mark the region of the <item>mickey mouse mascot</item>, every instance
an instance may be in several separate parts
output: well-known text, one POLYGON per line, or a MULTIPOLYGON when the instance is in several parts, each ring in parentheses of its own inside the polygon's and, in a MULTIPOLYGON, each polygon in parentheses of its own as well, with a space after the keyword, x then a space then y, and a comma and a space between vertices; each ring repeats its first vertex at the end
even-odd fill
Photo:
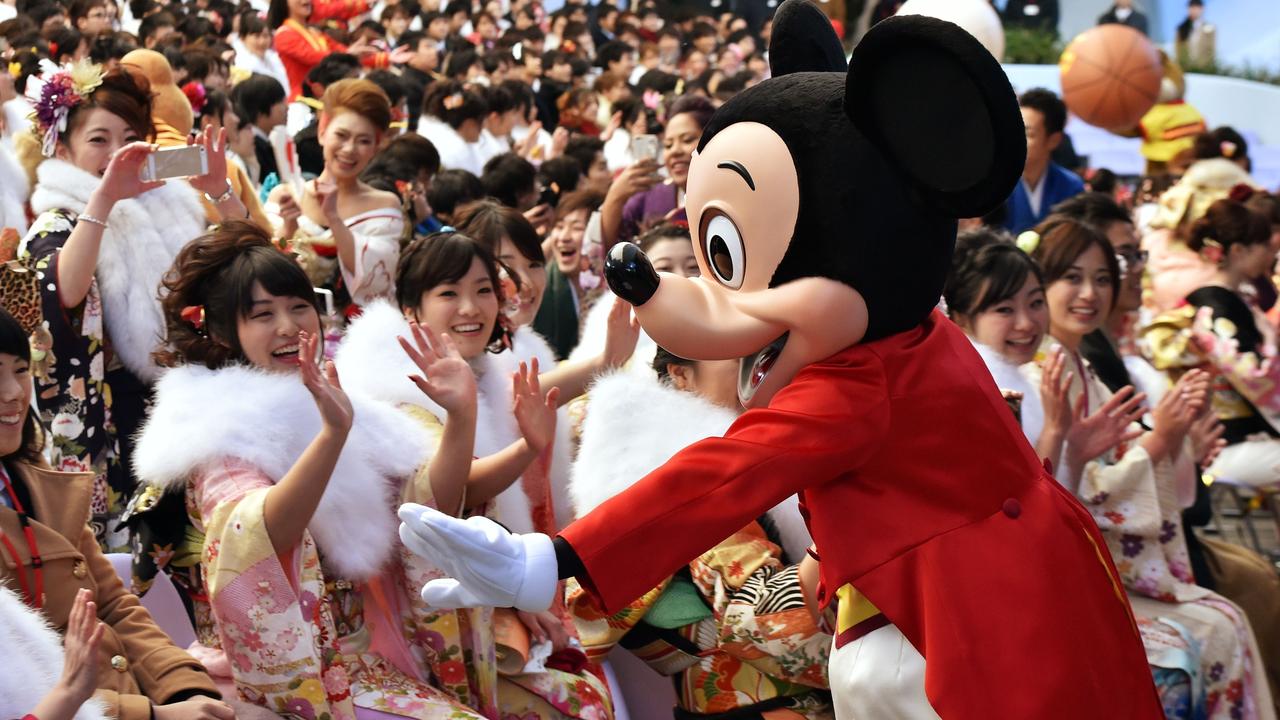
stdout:
POLYGON ((777 13, 770 58, 774 77, 726 102, 706 127, 690 169, 687 202, 701 279, 657 274, 634 245, 613 247, 606 272, 614 292, 631 302, 646 333, 677 355, 699 359, 743 358, 738 391, 747 411, 723 436, 699 442, 556 536, 513 535, 485 518, 456 519, 418 505, 401 508, 401 536, 410 548, 437 563, 454 578, 429 582, 422 596, 439 607, 483 605, 546 609, 561 578, 573 576, 612 613, 785 498, 799 492, 821 566, 820 603, 838 598, 839 629, 830 677, 838 718, 1163 718, 1141 642, 1107 547, 1088 513, 1045 471, 967 338, 935 309, 950 261, 958 218, 978 216, 1003 201, 1025 164, 1025 136, 1014 94, 999 64, 975 39, 953 24, 925 17, 890 18, 867 32, 848 64, 827 19, 806 0, 786 0, 777 13))

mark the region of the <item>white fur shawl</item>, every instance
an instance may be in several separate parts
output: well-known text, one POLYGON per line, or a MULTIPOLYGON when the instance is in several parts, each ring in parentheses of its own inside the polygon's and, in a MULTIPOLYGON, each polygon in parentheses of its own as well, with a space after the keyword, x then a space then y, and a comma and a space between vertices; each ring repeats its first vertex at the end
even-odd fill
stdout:
MULTIPOLYGON (((167 371, 156 385, 154 406, 140 434, 132 459, 140 481, 162 487, 181 487, 193 471, 208 463, 227 457, 246 461, 278 482, 322 429, 320 416, 312 397, 297 374, 271 373, 238 365, 214 371, 200 366, 184 366, 167 371)), ((410 418, 387 403, 376 402, 347 387, 354 410, 354 424, 309 528, 331 571, 344 578, 360 580, 375 574, 389 557, 396 541, 398 524, 394 514, 398 481, 408 478, 430 457, 430 449, 410 418)))
MULTIPOLYGON (((7 587, 0 585, 0 646, 10 660, 0 674, 0 718, 18 718, 34 710, 43 696, 54 688, 62 673, 64 656, 61 638, 47 623, 43 617, 23 603, 20 598, 7 587)), ((105 708, 95 699, 89 699, 75 715, 75 720, 103 720, 107 717, 105 708)))
MULTIPOLYGON (((165 327, 158 299, 160 281, 183 246, 206 231, 205 214, 194 189, 184 182, 176 180, 134 198, 117 202, 106 220, 109 226, 104 232, 98 256, 96 277, 103 304, 103 318, 114 350, 129 370, 146 382, 154 382, 160 373, 149 357, 165 337, 165 327)), ((39 165, 37 186, 31 197, 32 211, 38 214, 59 208, 81 214, 101 179, 62 160, 48 159, 39 165)))
POLYGON ((28 178, 18 161, 4 145, 0 143, 0 228, 9 227, 15 228, 20 235, 25 235, 28 225, 24 208, 29 192, 28 178))
MULTIPOLYGON (((616 297, 611 291, 605 290, 588 310, 586 317, 581 323, 581 339, 568 358, 573 361, 591 359, 603 353, 606 345, 609 315, 616 297)), ((635 349, 630 360, 624 365, 625 369, 641 378, 646 379, 653 377, 652 363, 657 351, 657 344, 642 328, 635 349)))
MULTIPOLYGON (((410 404, 427 410, 443 421, 448 414, 419 390, 407 377, 419 371, 395 341, 398 336, 411 337, 409 326, 399 309, 385 300, 366 305, 361 316, 349 327, 335 358, 345 387, 385 402, 410 404)), ((496 453, 519 439, 520 434, 512 412, 511 378, 521 360, 528 360, 537 353, 540 365, 549 361, 554 364, 554 356, 533 332, 522 329, 516 333, 513 346, 518 353, 484 354, 470 362, 477 378, 478 400, 475 457, 483 457, 496 453)), ((566 413, 560 411, 550 473, 557 519, 563 526, 570 517, 567 496, 567 477, 570 458, 570 435, 566 413)), ((514 533, 533 532, 531 511, 522 487, 516 482, 495 499, 495 516, 514 533)))
POLYGON ((1043 407, 1038 387, 1032 383, 1019 366, 1010 362, 992 348, 970 339, 973 345, 985 363, 999 389, 1016 391, 1022 393, 1021 410, 1021 426, 1024 434, 1034 448, 1043 429, 1044 421, 1043 407))
MULTIPOLYGON (((677 390, 660 382, 652 374, 646 379, 621 370, 602 377, 591 387, 577 458, 572 469, 570 491, 577 516, 583 516, 665 463, 681 450, 703 439, 723 435, 736 418, 734 412, 710 403, 694 394, 677 390)), ((812 541, 798 509, 798 498, 792 496, 768 512, 782 538, 787 560, 798 563, 812 541)))

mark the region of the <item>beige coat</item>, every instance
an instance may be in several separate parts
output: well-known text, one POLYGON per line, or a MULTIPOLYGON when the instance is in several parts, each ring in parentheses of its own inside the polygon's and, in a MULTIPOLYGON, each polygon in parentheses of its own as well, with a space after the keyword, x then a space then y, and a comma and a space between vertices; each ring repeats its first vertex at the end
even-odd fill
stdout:
MULTIPOLYGON (((89 473, 65 473, 16 462, 9 467, 20 476, 29 491, 33 506, 31 527, 43 563, 44 595, 41 612, 52 626, 63 632, 76 594, 83 587, 93 591, 99 619, 108 625, 101 642, 98 697, 112 714, 122 720, 148 720, 151 702, 162 705, 181 693, 221 697, 200 663, 174 644, 139 603, 138 598, 126 590, 109 560, 100 550, 88 525, 92 477, 89 473)), ((8 537, 19 556, 17 563, 7 550, 0 553, 0 583, 19 590, 18 572, 23 574, 27 587, 34 588, 34 577, 28 545, 16 511, 0 505, 0 532, 8 537)))

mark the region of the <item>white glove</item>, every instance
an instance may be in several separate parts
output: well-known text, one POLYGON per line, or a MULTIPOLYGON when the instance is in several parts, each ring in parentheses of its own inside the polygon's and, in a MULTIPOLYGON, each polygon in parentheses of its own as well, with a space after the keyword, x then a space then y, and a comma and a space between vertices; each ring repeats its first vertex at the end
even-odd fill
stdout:
POLYGON ((481 516, 462 520, 418 504, 406 503, 399 510, 401 539, 408 548, 445 571, 452 578, 429 581, 421 591, 423 600, 431 607, 439 609, 455 609, 465 607, 509 607, 532 612, 547 610, 551 606, 558 583, 558 571, 553 543, 548 536, 540 534, 513 534, 492 520, 481 516))

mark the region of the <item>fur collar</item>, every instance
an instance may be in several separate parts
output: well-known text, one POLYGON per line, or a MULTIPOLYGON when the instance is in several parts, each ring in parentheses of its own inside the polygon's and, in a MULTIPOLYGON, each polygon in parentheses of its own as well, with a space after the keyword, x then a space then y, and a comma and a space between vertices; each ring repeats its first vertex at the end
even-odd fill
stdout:
MULTIPOLYGON (((0 645, 8 655, 22 661, 7 663, 5 671, 0 673, 0 717, 13 718, 21 717, 35 708, 41 698, 55 686, 62 673, 64 657, 62 640, 42 615, 25 605, 18 596, 7 587, 0 585, 0 645)), ((106 708, 97 700, 92 698, 75 713, 74 720, 106 720, 106 708)))
MULTIPOLYGON (((596 357, 604 352, 607 336, 609 313, 616 297, 610 290, 605 290, 588 310, 586 317, 582 322, 581 340, 570 355, 569 359, 573 361, 586 360, 596 357)), ((653 378, 652 364, 658 347, 656 342, 641 328, 635 351, 630 360, 624 365, 625 369, 642 379, 653 378)))
MULTIPOLYGON (((591 388, 577 456, 572 468, 570 491, 577 517, 585 515, 665 463, 681 450, 705 438, 722 436, 737 418, 733 412, 710 403, 691 393, 676 390, 660 382, 652 375, 643 379, 626 370, 620 370, 600 378, 591 388)), ((798 499, 792 496, 768 512, 782 538, 786 557, 790 562, 798 562, 812 541, 798 509, 798 499)))
MULTIPOLYGON (((141 482, 165 488, 182 487, 189 476, 203 465, 224 458, 236 458, 254 465, 274 481, 282 478, 320 430, 321 421, 313 400, 298 375, 270 373, 238 365, 214 371, 200 366, 184 366, 167 371, 155 386, 155 404, 140 434, 133 455, 134 469, 141 482)), ((376 573, 391 554, 398 532, 394 512, 397 482, 412 475, 431 455, 422 433, 399 410, 347 388, 356 417, 330 482, 308 527, 325 558, 327 568, 342 577, 359 581, 376 573)))
MULTIPOLYGON (((406 378, 418 370, 396 342, 397 336, 410 337, 410 329, 400 310, 384 299, 365 306, 359 318, 350 325, 337 353, 336 363, 343 376, 344 387, 384 402, 417 406, 444 420, 448 414, 406 378)), ((512 351, 496 354, 486 353, 470 363, 477 378, 477 423, 474 456, 483 457, 498 452, 521 437, 512 412, 511 378, 521 362, 538 356, 540 365, 554 362, 554 356, 544 341, 531 330, 522 328, 516 332, 512 351)), ((571 445, 571 435, 567 414, 562 410, 559 414, 550 475, 557 520, 562 527, 571 519, 567 490, 571 445)), ((514 532, 524 533, 533 531, 530 508, 522 488, 516 483, 500 494, 494 502, 496 518, 514 532)))
POLYGON ((1022 394, 1020 409, 1021 425, 1024 434, 1034 448, 1042 431, 1044 423, 1043 407, 1038 387, 1030 381, 1020 367, 1009 361, 992 348, 970 338, 971 342, 983 360, 999 389, 1016 391, 1022 394))
MULTIPOLYGON (((154 382, 160 374, 149 355, 164 340, 165 326, 157 297, 160 283, 182 247, 206 230, 205 213, 193 188, 183 181, 173 181, 134 198, 117 202, 108 217, 98 257, 96 277, 104 308, 103 318, 114 349, 128 369, 144 381, 154 382)), ((31 198, 32 211, 37 214, 52 210, 66 210, 76 214, 83 212, 91 194, 101 182, 99 178, 61 160, 49 159, 41 163, 37 171, 38 181, 31 198)))

